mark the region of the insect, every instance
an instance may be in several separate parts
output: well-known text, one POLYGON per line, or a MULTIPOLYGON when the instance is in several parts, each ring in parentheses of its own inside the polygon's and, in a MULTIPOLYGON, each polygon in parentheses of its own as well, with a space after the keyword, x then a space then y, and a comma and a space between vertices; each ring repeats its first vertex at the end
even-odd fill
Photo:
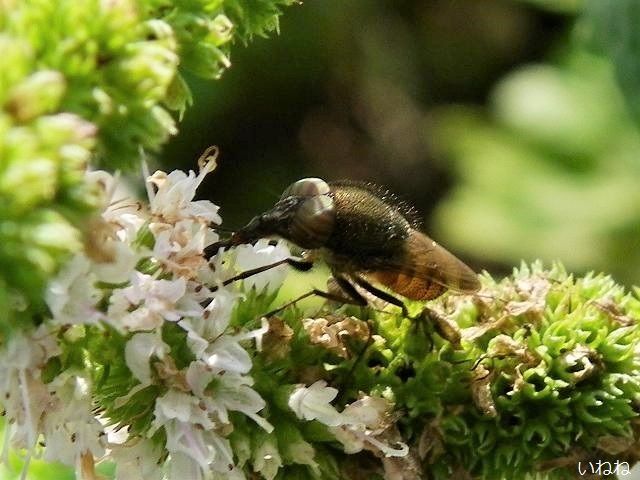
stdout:
POLYGON ((460 293, 473 293, 479 290, 480 283, 474 271, 451 253, 416 228, 412 210, 378 187, 370 184, 345 181, 327 182, 318 178, 304 178, 290 185, 272 208, 254 218, 245 226, 234 233, 228 240, 214 244, 208 250, 209 255, 216 253, 219 248, 254 242, 261 238, 274 236, 285 238, 308 252, 301 258, 289 258, 273 264, 244 272, 234 279, 246 278, 284 263, 300 270, 309 270, 315 259, 320 258, 328 265, 341 292, 337 294, 314 289, 290 303, 294 303, 308 296, 317 295, 333 300, 365 306, 368 302, 355 286, 359 286, 373 295, 401 308, 404 314, 408 315, 404 301, 372 284, 377 283, 406 298, 416 300, 431 300, 450 290, 460 293))

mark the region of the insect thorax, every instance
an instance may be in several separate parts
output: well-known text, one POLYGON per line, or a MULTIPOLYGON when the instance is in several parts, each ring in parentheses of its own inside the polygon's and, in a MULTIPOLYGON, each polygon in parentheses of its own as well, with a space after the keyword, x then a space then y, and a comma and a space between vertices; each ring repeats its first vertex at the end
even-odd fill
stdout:
POLYGON ((331 251, 336 259, 343 256, 351 258, 351 263, 366 266, 372 262, 376 263, 402 254, 404 240, 409 236, 410 224, 396 208, 379 198, 371 192, 357 186, 332 186, 332 192, 336 214, 334 227, 331 235, 326 244, 327 249, 331 251))

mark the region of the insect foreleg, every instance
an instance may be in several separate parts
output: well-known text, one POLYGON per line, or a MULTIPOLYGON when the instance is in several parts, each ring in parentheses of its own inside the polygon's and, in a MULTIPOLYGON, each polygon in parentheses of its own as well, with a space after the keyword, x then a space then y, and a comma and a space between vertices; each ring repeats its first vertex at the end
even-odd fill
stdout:
POLYGON ((314 265, 313 261, 309 260, 302 258, 304 259, 287 258, 287 262, 290 266, 296 270, 305 272, 310 270, 314 265))
MULTIPOLYGON (((241 273, 222 282, 222 286, 226 286, 236 281, 242 280, 277 267, 284 264, 287 264, 300 271, 308 271, 313 265, 313 263, 308 261, 292 258, 286 258, 276 262, 242 272, 241 273)), ((214 287, 211 291, 215 291, 218 287, 214 287)))
MULTIPOLYGON (((299 259, 289 257, 270 264, 244 271, 222 282, 222 286, 226 286, 234 282, 239 281, 264 272, 284 264, 287 264, 293 268, 300 271, 309 271, 313 266, 313 262, 305 259, 299 259)), ((210 289, 211 293, 217 291, 219 287, 213 285, 210 289)), ((202 307, 206 307, 212 300, 209 300, 202 303, 202 307)))
POLYGON ((209 260, 218 253, 221 248, 229 248, 233 246, 230 240, 223 240, 214 243, 208 246, 204 249, 203 255, 205 259, 209 260))

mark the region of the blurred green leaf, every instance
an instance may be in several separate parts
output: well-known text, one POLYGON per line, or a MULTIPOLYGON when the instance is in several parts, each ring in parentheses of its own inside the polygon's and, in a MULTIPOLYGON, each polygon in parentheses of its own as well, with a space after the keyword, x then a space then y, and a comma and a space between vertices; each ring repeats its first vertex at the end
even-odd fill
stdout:
POLYGON ((640 2, 633 0, 587 0, 585 6, 583 27, 591 44, 595 49, 609 57, 612 61, 615 68, 616 76, 628 104, 636 119, 640 119, 640 32, 638 28, 640 21, 640 2))
POLYGON ((455 249, 495 262, 513 263, 523 258, 561 259, 575 270, 607 269, 626 281, 639 282, 640 276, 637 232, 640 225, 640 194, 638 187, 640 137, 625 109, 625 103, 613 80, 609 65, 600 58, 582 54, 573 54, 560 66, 542 65, 526 66, 505 77, 493 91, 489 118, 471 108, 452 107, 442 110, 437 138, 445 155, 453 159, 461 182, 437 209, 435 222, 445 240, 455 249))
POLYGON ((584 3, 584 0, 519 0, 522 2, 531 4, 539 8, 559 13, 574 13, 579 10, 580 10, 584 3))

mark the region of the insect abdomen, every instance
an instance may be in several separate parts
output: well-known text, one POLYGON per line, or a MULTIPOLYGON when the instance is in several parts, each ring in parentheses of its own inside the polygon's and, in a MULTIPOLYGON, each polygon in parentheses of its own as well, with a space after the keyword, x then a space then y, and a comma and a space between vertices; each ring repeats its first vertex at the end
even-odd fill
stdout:
POLYGON ((372 275, 377 281, 403 296, 413 300, 420 300, 424 301, 436 298, 443 294, 447 288, 434 282, 402 273, 390 271, 378 271, 372 275))

